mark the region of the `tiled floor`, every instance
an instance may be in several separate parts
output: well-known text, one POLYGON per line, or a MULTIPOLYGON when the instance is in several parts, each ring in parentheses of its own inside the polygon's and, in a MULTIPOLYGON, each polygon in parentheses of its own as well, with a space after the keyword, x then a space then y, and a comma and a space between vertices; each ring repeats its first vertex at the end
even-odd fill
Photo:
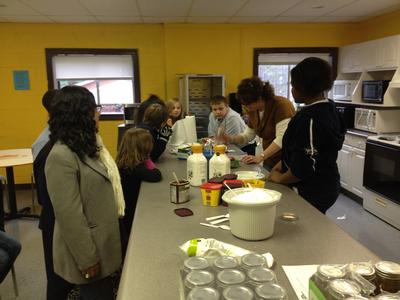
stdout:
MULTIPOLYGON (((400 262, 400 231, 389 225, 367 212, 363 210, 362 206, 345 196, 341 195, 336 203, 327 213, 328 217, 338 224, 341 228, 374 252, 383 259, 400 262)), ((38 227, 38 220, 22 219, 10 221, 6 222, 6 231, 18 239, 22 245, 22 251, 16 261, 15 266, 20 295, 17 299, 24 300, 29 300, 33 299, 40 300, 45 299, 45 284, 46 282, 41 238, 41 233, 38 227)), ((9 274, 0 287, 0 293, 2 300, 15 299, 12 284, 11 276, 9 274)), ((17 191, 18 206, 30 205, 31 201, 31 196, 30 191, 17 191)))

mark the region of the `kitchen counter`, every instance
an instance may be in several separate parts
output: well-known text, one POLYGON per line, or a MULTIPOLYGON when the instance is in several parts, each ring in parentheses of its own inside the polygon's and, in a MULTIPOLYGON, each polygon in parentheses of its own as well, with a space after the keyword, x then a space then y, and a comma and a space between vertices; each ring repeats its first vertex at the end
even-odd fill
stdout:
MULTIPOLYGON (((191 201, 178 205, 170 203, 169 196, 169 182, 173 180, 171 172, 175 171, 180 178, 186 177, 186 161, 180 161, 166 152, 157 164, 163 175, 163 180, 159 183, 142 183, 133 226, 128 247, 117 299, 150 300, 179 300, 179 282, 178 271, 182 266, 185 256, 178 246, 191 239, 198 238, 213 238, 228 243, 259 253, 271 252, 275 259, 275 263, 272 269, 276 272, 279 283, 286 288, 290 299, 297 299, 281 266, 286 265, 318 264, 329 263, 346 263, 354 261, 377 261, 378 257, 351 237, 325 216, 315 209, 303 199, 287 187, 267 182, 267 188, 273 189, 282 193, 282 198, 277 207, 277 216, 274 234, 271 238, 263 241, 247 241, 236 238, 228 231, 199 225, 207 217, 227 213, 228 209, 222 206, 216 207, 205 207, 201 205, 201 197, 199 188, 191 187, 191 201), (173 210, 179 207, 186 207, 192 210, 195 215, 181 218, 175 215, 173 210), (283 221, 278 217, 284 212, 293 212, 299 216, 299 220, 294 222, 283 221)), ((241 169, 252 169, 254 166, 246 166, 241 169)))

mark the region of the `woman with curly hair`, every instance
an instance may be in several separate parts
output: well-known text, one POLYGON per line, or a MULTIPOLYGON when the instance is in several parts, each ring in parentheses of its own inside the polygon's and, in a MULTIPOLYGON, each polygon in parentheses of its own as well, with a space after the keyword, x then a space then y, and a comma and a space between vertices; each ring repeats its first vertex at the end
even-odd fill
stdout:
POLYGON ((243 158, 244 163, 258 163, 263 162, 265 167, 270 169, 280 160, 282 144, 282 139, 290 119, 294 116, 295 112, 294 108, 290 101, 286 98, 275 95, 273 88, 268 81, 264 83, 257 77, 243 79, 237 87, 237 97, 242 104, 247 108, 249 120, 248 126, 243 133, 234 136, 230 136, 223 134, 221 138, 228 142, 236 144, 246 144, 258 136, 263 139, 263 152, 256 156, 248 155, 243 158))
POLYGON ((114 299, 112 282, 110 276, 121 267, 121 247, 119 225, 119 218, 124 212, 124 201, 117 168, 109 153, 103 146, 96 134, 99 115, 93 95, 86 88, 75 86, 67 86, 60 90, 49 121, 50 141, 53 145, 46 162, 45 171, 48 192, 54 209, 55 217, 54 235, 53 239, 54 271, 68 282, 79 285, 82 299, 114 299))

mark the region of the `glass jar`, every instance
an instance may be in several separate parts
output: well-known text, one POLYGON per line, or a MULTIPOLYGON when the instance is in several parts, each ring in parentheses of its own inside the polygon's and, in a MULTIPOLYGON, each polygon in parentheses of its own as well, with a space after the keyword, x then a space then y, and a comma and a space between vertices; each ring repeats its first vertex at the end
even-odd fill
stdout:
POLYGON ((221 288, 224 288, 235 285, 240 285, 244 283, 246 279, 246 277, 244 273, 239 270, 235 269, 227 269, 220 271, 217 275, 217 286, 221 288))
POLYGON ((221 256, 215 259, 213 264, 214 268, 217 272, 226 269, 233 269, 238 267, 238 262, 236 258, 232 256, 221 256))
POLYGON ((254 292, 250 289, 248 287, 242 286, 230 286, 232 287, 225 288, 223 292, 223 299, 226 300, 238 300, 236 299, 245 300, 250 300, 254 299, 254 292))
POLYGON ((184 281, 186 291, 188 292, 196 287, 207 287, 205 286, 212 287, 214 284, 214 278, 215 280, 214 274, 208 271, 202 270, 194 270, 187 274, 184 281))
POLYGON ((345 269, 343 265, 332 265, 326 264, 328 265, 322 265, 318 266, 317 271, 311 278, 311 279, 319 289, 320 290, 322 294, 326 295, 327 291, 328 285, 331 280, 343 278, 346 274, 345 269))
POLYGON ((377 277, 377 282, 380 287, 381 291, 392 293, 396 293, 396 292, 400 291, 400 264, 394 262, 388 261, 382 261, 375 264, 376 273, 377 277))
POLYGON ((372 283, 373 283, 376 276, 375 275, 375 271, 374 266, 370 263, 362 262, 360 263, 352 263, 348 264, 347 269, 350 272, 354 272, 360 275, 364 278, 372 283))
POLYGON ((256 267, 262 267, 266 262, 266 260, 264 256, 254 253, 250 253, 243 255, 241 258, 241 267, 247 270, 249 270, 256 267))
POLYGON ((209 287, 197 287, 195 288, 189 292, 188 297, 185 299, 190 300, 219 300, 220 298, 220 294, 216 289, 209 287))
POLYGON ((193 257, 187 258, 184 262, 184 270, 187 274, 194 270, 206 270, 208 267, 209 269, 209 264, 208 260, 202 257, 199 257, 195 256, 193 257))
POLYGON ((249 279, 249 283, 254 286, 257 286, 261 284, 269 283, 271 284, 276 283, 276 277, 275 273, 271 270, 267 268, 263 267, 258 267, 256 268, 250 269, 247 273, 247 275, 249 279))
POLYGON ((334 300, 345 299, 349 297, 350 296, 359 296, 361 292, 361 290, 360 286, 356 283, 350 280, 346 279, 336 279, 329 282, 327 297, 327 300, 334 300))
POLYGON ((287 300, 288 298, 286 291, 284 288, 277 284, 264 284, 257 286, 255 290, 257 300, 258 299, 279 300, 287 300))

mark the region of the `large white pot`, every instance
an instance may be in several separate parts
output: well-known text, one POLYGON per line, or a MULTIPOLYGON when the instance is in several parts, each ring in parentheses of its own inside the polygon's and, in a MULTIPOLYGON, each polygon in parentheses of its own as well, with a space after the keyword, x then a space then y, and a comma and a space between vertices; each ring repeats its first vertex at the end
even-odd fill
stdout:
POLYGON ((264 189, 239 188, 231 191, 228 191, 222 196, 223 200, 229 204, 230 225, 232 234, 242 239, 249 240, 261 240, 269 238, 273 234, 276 214, 276 205, 280 200, 282 194, 274 190, 264 189))

